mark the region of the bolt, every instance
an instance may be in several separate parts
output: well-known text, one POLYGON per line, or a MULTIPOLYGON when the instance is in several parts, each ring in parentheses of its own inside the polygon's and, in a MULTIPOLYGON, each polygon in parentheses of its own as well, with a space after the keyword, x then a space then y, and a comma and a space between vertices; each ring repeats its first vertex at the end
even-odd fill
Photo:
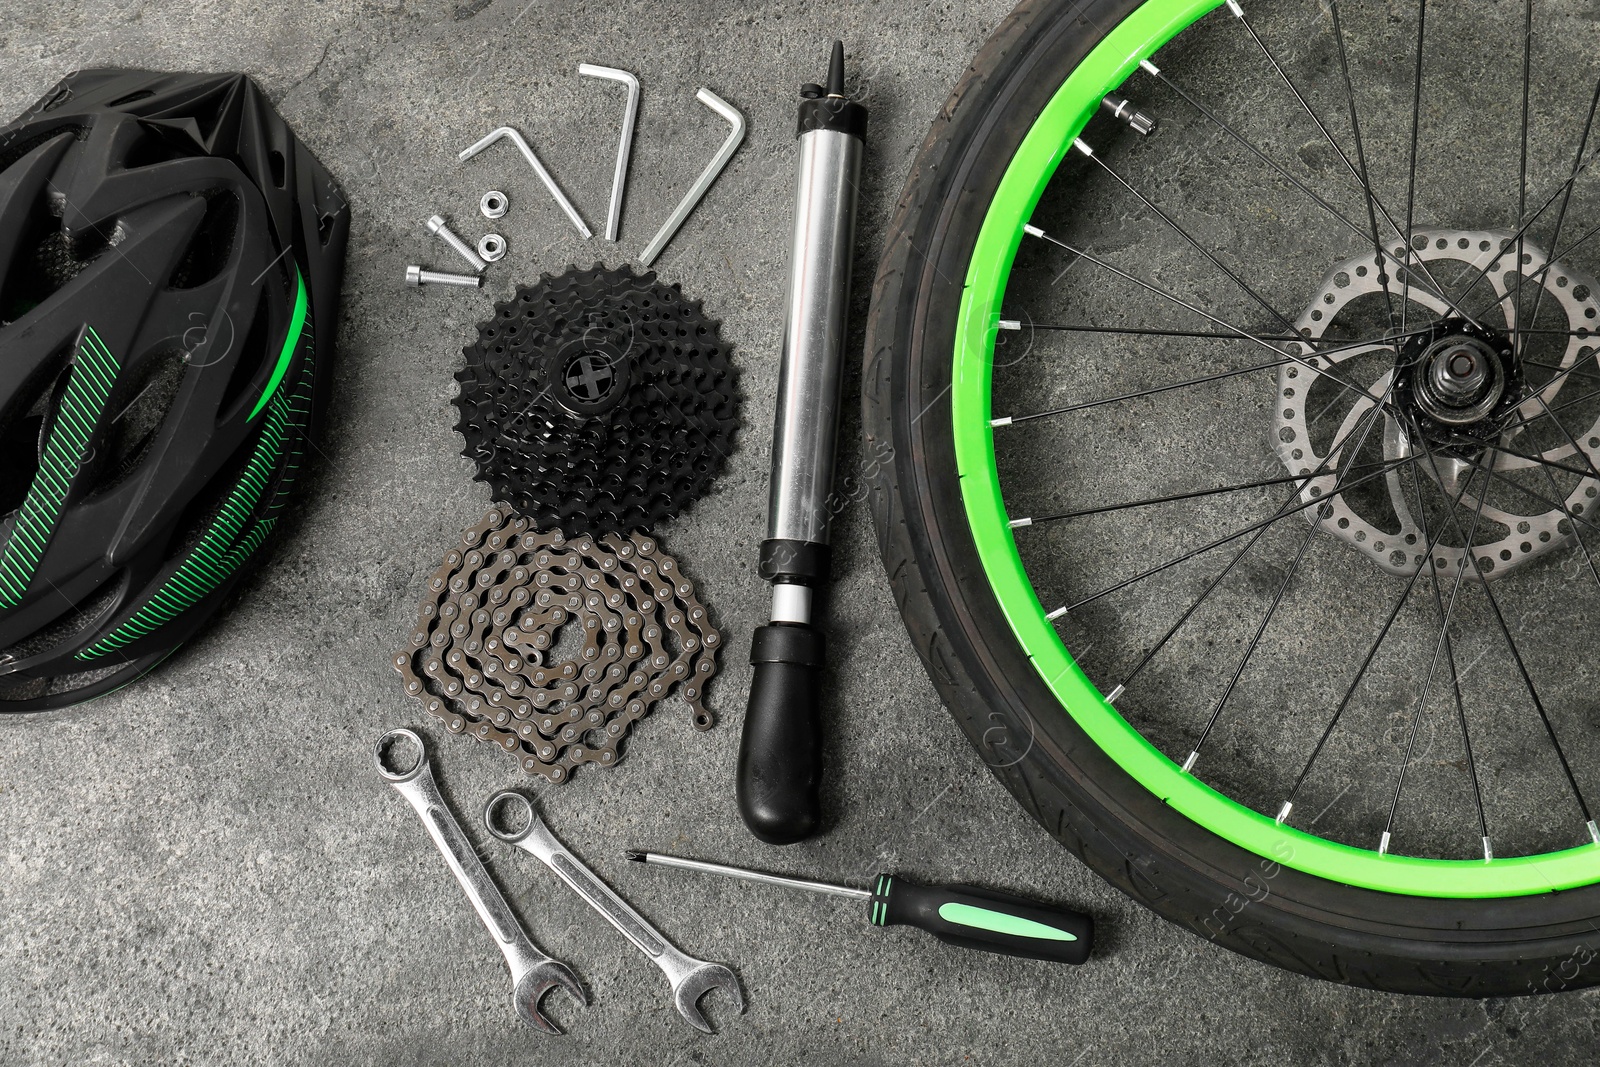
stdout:
POLYGON ((406 284, 411 287, 417 287, 433 284, 472 288, 482 288, 483 280, 481 276, 460 275, 430 271, 416 265, 407 267, 406 284))
POLYGON ((430 232, 444 241, 471 264, 476 272, 481 273, 486 269, 487 263, 464 241, 451 230, 441 216, 435 215, 428 219, 427 226, 430 232))

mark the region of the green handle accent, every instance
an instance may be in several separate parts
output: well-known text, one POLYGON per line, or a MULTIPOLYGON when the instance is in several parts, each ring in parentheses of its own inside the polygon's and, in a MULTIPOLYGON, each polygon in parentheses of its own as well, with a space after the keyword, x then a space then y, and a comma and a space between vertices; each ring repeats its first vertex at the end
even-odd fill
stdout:
POLYGON ((869 904, 869 921, 876 926, 908 925, 927 931, 950 945, 1046 961, 1080 964, 1086 961, 1092 948, 1093 920, 1087 915, 1015 895, 970 885, 925 886, 887 874, 878 876, 869 904))
POLYGON ((1016 936, 1055 941, 1077 941, 1077 937, 1072 933, 1028 919, 1002 912, 955 902, 941 904, 938 910, 939 916, 949 922, 978 929, 1016 936))

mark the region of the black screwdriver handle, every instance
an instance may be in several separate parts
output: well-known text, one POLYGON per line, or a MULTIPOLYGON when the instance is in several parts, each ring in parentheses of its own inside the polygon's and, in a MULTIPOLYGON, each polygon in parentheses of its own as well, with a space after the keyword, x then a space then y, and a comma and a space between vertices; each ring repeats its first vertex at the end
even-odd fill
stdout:
POLYGON ((907 925, 923 929, 952 945, 1036 960, 1081 964, 1086 961, 1092 948, 1093 920, 1087 915, 1014 895, 968 885, 924 886, 885 873, 877 878, 869 905, 869 921, 878 926, 907 925))
POLYGON ((744 721, 737 775, 737 795, 741 817, 754 835, 766 843, 782 845, 795 843, 814 834, 821 823, 822 736, 821 707, 825 638, 822 632, 809 625, 774 623, 756 629, 752 645, 753 680, 744 721))

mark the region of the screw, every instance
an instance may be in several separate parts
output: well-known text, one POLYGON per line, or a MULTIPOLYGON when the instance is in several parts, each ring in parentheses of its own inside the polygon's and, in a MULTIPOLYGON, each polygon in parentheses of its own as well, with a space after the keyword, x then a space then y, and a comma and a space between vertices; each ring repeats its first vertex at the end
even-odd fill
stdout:
POLYGON ((481 276, 460 275, 430 271, 416 265, 407 267, 406 284, 411 287, 418 287, 431 284, 473 288, 482 288, 483 280, 481 276))
POLYGON ((471 264, 476 272, 481 273, 486 269, 487 263, 477 255, 473 249, 450 229, 443 218, 437 214, 428 219, 427 226, 430 232, 443 240, 471 264))

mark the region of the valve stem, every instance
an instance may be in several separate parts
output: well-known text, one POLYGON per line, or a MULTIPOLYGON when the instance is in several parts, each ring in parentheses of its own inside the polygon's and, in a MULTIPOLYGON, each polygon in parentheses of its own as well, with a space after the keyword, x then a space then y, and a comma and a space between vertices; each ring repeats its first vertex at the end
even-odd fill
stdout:
POLYGON ((1114 116, 1124 122, 1142 137, 1147 136, 1156 130, 1157 120, 1138 110, 1130 99, 1113 94, 1103 97, 1102 106, 1114 116))

